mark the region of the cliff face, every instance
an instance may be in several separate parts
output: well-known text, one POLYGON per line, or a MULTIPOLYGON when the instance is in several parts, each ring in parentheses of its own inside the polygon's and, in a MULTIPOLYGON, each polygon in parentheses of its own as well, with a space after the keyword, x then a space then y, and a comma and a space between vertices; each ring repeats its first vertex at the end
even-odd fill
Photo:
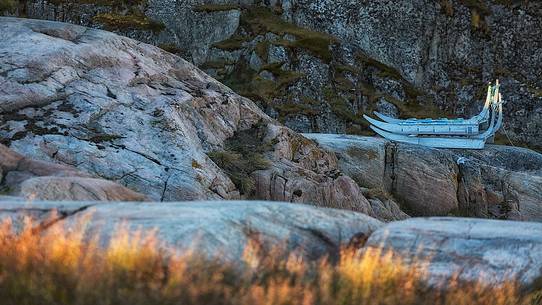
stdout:
POLYGON ((70 165, 95 177, 116 181, 157 201, 234 199, 243 198, 295 202, 347 209, 372 214, 372 208, 353 179, 340 173, 335 155, 317 147, 316 143, 283 126, 263 113, 252 101, 238 95, 191 64, 156 47, 108 32, 59 22, 0 17, 0 141, 14 150, 34 159, 70 165))
MULTIPOLYGON (((542 137, 536 132, 541 128, 542 72, 542 4, 534 1, 473 1, 457 0, 373 1, 330 0, 238 1, 228 0, 217 2, 159 0, 110 2, 104 1, 97 4, 76 4, 66 1, 28 1, 20 5, 18 13, 32 17, 53 19, 107 28, 180 54, 243 95, 254 99, 264 111, 299 132, 367 133, 367 125, 359 116, 375 109, 397 116, 469 116, 478 111, 484 95, 486 83, 498 77, 503 82, 503 93, 508 102, 505 106, 505 128, 513 142, 536 148, 542 147, 542 137)), ((496 138, 498 142, 505 142, 503 134, 496 138)))
POLYGON ((456 216, 533 221, 542 221, 542 155, 529 149, 498 145, 489 145, 483 150, 436 149, 422 146, 394 143, 380 138, 326 134, 305 134, 305 136, 318 142, 321 147, 336 153, 341 171, 352 178, 361 186, 370 202, 376 199, 383 201, 394 201, 411 216, 456 216))

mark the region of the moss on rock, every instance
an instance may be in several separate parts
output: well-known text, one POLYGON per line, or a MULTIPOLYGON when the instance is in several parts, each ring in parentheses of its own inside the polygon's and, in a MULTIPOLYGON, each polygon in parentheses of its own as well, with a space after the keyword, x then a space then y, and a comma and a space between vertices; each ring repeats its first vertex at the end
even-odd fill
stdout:
POLYGON ((93 17, 94 21, 95 21, 103 25, 106 29, 113 30, 131 30, 135 29, 144 30, 149 30, 155 32, 159 32, 166 28, 163 24, 150 19, 142 14, 131 14, 125 15, 113 13, 103 13, 97 15, 93 17))
POLYGON ((240 9, 240 6, 235 4, 203 4, 199 5, 196 5, 191 9, 195 12, 204 12, 206 13, 221 12, 240 9))
POLYGON ((291 48, 301 48, 307 50, 316 56, 327 62, 331 61, 332 57, 331 50, 331 46, 339 41, 336 38, 328 34, 300 27, 292 23, 287 22, 274 13, 271 9, 263 7, 253 6, 243 11, 241 18, 241 25, 250 30, 252 33, 265 35, 270 32, 282 36, 286 34, 293 35, 296 39, 292 41, 285 41, 284 45, 291 48))
POLYGON ((254 171, 266 169, 270 167, 270 161, 265 157, 265 153, 271 150, 274 146, 274 142, 265 142, 266 128, 265 124, 257 124, 246 130, 238 131, 229 139, 225 142, 225 146, 223 150, 211 151, 208 155, 228 176, 240 191, 241 195, 250 196, 255 189, 255 185, 251 175, 254 171))
POLYGON ((15 0, 0 0, 0 13, 3 13, 13 11, 18 6, 19 2, 15 0))

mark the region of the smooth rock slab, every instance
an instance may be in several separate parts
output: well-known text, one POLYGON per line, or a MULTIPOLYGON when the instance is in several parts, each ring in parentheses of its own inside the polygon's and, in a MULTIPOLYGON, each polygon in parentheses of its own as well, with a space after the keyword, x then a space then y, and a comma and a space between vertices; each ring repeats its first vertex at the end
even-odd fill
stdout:
POLYGON ((100 232, 103 241, 109 240, 116 227, 122 223, 132 229, 140 229, 144 231, 156 230, 159 239, 179 250, 192 249, 201 254, 233 261, 240 261, 249 240, 257 240, 266 248, 277 246, 285 246, 287 250, 299 250, 302 256, 312 260, 329 254, 331 258, 336 257, 341 246, 347 245, 353 237, 367 237, 383 223, 364 214, 349 211, 314 207, 307 205, 275 202, 249 201, 143 203, 125 202, 121 203, 47 202, 34 202, 30 203, 13 200, 0 201, 0 218, 18 220, 23 215, 29 215, 35 219, 42 220, 51 217, 53 209, 58 209, 58 214, 66 218, 58 224, 69 226, 76 222, 78 216, 84 217, 91 216, 89 224, 87 228, 88 232, 100 232))
POLYGON ((373 248, 381 248, 385 251, 391 250, 404 259, 405 263, 428 273, 429 280, 434 283, 445 283, 457 274, 459 279, 469 281, 479 279, 488 283, 500 283, 515 277, 524 288, 529 288, 538 279, 542 278, 542 224, 538 223, 460 218, 413 218, 408 220, 391 223, 374 232, 367 242, 366 247, 373 248))
POLYGON ((31 198, 43 200, 76 200, 119 201, 143 201, 146 199, 144 195, 137 193, 111 181, 101 179, 74 177, 39 177, 29 179, 23 182, 21 186, 21 195, 27 198, 31 198))
POLYGON ((53 200, 58 201, 62 200, 129 201, 142 201, 147 200, 145 196, 114 182, 102 179, 97 179, 86 173, 70 166, 30 159, 23 156, 1 144, 0 145, 0 192, 6 195, 11 195, 32 200, 53 200))

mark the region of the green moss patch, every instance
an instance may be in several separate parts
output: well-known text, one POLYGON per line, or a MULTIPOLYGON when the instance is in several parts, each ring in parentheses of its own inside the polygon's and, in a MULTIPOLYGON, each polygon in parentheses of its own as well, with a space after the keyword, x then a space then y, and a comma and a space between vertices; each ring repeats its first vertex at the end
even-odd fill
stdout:
POLYGON ((255 49, 256 54, 261 58, 264 59, 264 60, 268 58, 270 42, 266 40, 265 39, 264 41, 257 43, 255 49))
POLYGON ((347 149, 347 154, 353 157, 355 157, 361 160, 374 160, 378 158, 379 156, 378 152, 373 150, 367 149, 363 149, 356 147, 352 146, 347 149))
POLYGON ((235 4, 202 4, 200 5, 196 5, 191 9, 195 12, 203 12, 208 13, 217 12, 221 12, 240 9, 240 6, 235 4))
POLYGON ((288 47, 306 49, 314 55, 328 62, 332 60, 331 45, 339 41, 332 36, 327 34, 300 27, 294 24, 287 22, 282 19, 271 10, 264 7, 250 7, 243 11, 241 18, 241 25, 248 29, 255 34, 260 34, 264 35, 269 32, 282 36, 288 33, 297 39, 293 41, 285 41, 284 45, 288 47))
POLYGON ((486 16, 490 15, 490 11, 488 7, 484 2, 483 0, 460 0, 461 3, 472 10, 476 11, 476 12, 482 16, 486 16))
POLYGON ((287 103, 274 104, 273 106, 279 113, 280 117, 284 117, 290 115, 294 115, 299 114, 304 115, 310 117, 314 117, 319 114, 319 110, 311 106, 306 104, 300 103, 287 102, 287 103))
POLYGON ((338 94, 335 90, 330 87, 326 87, 323 91, 325 98, 331 109, 334 114, 338 117, 348 122, 353 123, 360 125, 366 125, 365 121, 362 119, 358 113, 354 113, 349 100, 346 98, 338 94))
POLYGON ((123 137, 118 135, 110 134, 99 134, 94 136, 89 139, 91 142, 96 143, 111 142, 118 139, 122 139, 123 137))
POLYGON ((214 47, 223 50, 232 51, 237 50, 242 48, 244 42, 246 42, 246 38, 244 37, 239 36, 235 36, 228 39, 219 42, 212 45, 212 47, 214 47))
POLYGON ((102 13, 104 14, 99 14, 93 17, 94 21, 95 21, 105 26, 106 29, 113 30, 132 30, 136 29, 143 30, 149 30, 155 32, 159 32, 166 28, 162 23, 156 22, 141 14, 132 14, 124 15, 113 13, 102 13))
POLYGON ((382 77, 392 78, 393 79, 403 81, 404 79, 400 73, 396 68, 389 66, 373 58, 362 52, 358 52, 355 56, 356 60, 364 66, 368 66, 376 68, 379 70, 379 75, 382 77))
POLYGON ((233 72, 226 76, 222 81, 227 85, 240 94, 253 100, 262 102, 265 104, 271 104, 274 98, 278 97, 282 97, 286 95, 285 89, 296 82, 305 75, 301 72, 281 70, 281 64, 274 64, 266 65, 259 71, 255 71, 249 68, 246 62, 240 61, 235 67, 233 72), (258 73, 264 70, 269 71, 275 78, 275 80, 271 80, 260 77, 258 73))
POLYGON ((0 13, 9 12, 14 11, 18 5, 19 3, 18 1, 14 0, 0 0, 0 13))
POLYGON ((174 54, 182 53, 182 50, 174 44, 170 43, 166 44, 159 44, 158 47, 167 52, 174 54))
POLYGON ((211 151, 208 155, 228 176, 240 191, 241 195, 251 196, 255 189, 254 181, 250 175, 257 170, 263 170, 270 167, 270 162, 264 155, 266 152, 271 151, 275 143, 273 142, 265 142, 266 128, 265 124, 257 124, 250 129, 236 132, 233 137, 227 140, 225 144, 224 150, 211 151))

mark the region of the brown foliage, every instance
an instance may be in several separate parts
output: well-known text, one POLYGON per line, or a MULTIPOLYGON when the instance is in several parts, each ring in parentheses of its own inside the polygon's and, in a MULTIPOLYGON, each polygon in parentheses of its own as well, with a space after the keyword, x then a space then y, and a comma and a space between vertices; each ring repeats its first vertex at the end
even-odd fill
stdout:
POLYGON ((424 272, 407 268, 401 261, 390 253, 382 253, 377 250, 361 253, 351 249, 344 249, 338 262, 332 263, 325 259, 315 262, 305 262, 294 254, 284 255, 276 249, 263 254, 257 243, 247 245, 243 259, 244 268, 205 257, 197 253, 172 253, 152 233, 130 232, 124 227, 120 226, 106 247, 101 246, 97 237, 86 236, 83 220, 69 230, 56 223, 44 231, 34 230, 39 225, 28 220, 21 229, 6 221, 0 225, 0 304, 87 304, 91 305, 110 304, 122 305, 153 304, 322 304, 492 304, 536 304, 519 298, 514 283, 491 287, 476 283, 462 285, 455 281, 448 283, 445 292, 439 292, 424 285, 424 272))

